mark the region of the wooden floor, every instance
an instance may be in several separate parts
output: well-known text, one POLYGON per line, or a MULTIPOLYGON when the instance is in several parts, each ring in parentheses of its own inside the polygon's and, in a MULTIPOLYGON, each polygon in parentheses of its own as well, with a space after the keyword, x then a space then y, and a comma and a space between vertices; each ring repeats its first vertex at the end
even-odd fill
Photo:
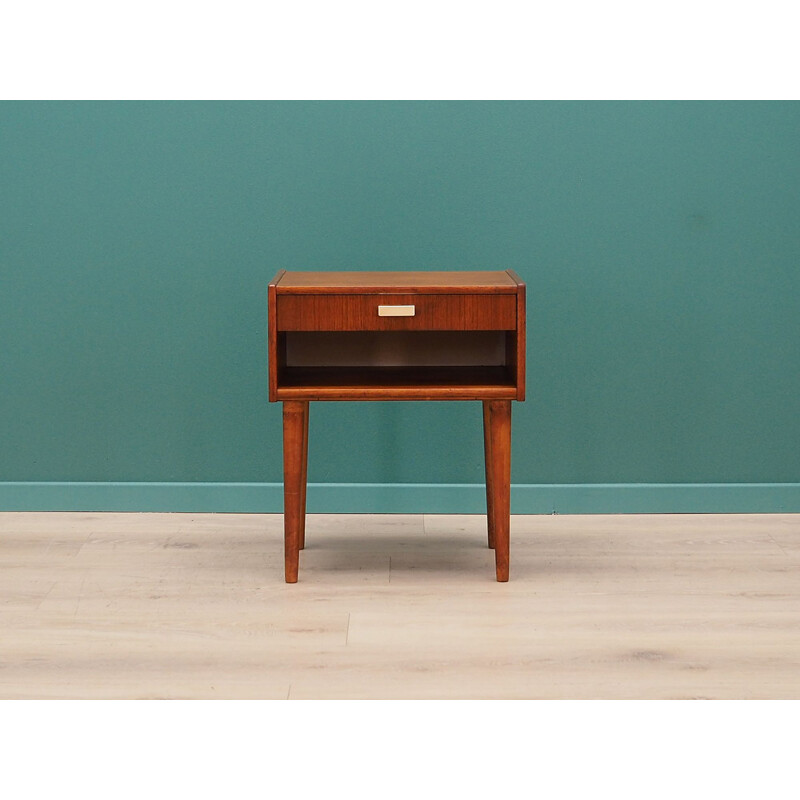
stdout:
POLYGON ((485 519, 479 516, 365 515, 309 515, 298 585, 284 584, 281 515, 0 513, 0 698, 800 698, 800 515, 512 516, 511 582, 495 583, 492 552, 486 548, 485 519))

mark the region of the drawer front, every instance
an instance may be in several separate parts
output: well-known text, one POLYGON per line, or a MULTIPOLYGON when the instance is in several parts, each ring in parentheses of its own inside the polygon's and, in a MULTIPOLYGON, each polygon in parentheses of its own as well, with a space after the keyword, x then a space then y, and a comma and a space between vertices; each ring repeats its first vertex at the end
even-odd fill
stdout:
POLYGON ((353 331, 376 330, 516 330, 516 294, 481 295, 477 294, 405 294, 377 294, 353 295, 277 295, 277 329, 283 331, 353 331))

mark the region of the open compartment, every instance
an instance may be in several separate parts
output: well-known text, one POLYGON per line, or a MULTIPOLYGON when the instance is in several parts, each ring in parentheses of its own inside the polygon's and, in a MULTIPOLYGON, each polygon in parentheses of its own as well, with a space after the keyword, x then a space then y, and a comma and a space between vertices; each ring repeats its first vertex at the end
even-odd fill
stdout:
POLYGON ((368 387, 393 386, 440 387, 476 386, 512 388, 516 385, 515 337, 504 330, 454 331, 287 331, 279 334, 279 354, 278 385, 282 387, 368 387))

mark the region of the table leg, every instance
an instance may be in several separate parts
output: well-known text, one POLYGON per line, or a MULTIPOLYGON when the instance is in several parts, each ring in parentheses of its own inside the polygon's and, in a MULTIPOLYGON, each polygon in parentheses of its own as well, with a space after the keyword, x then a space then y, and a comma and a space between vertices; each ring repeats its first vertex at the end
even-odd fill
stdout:
POLYGON ((299 539, 299 549, 304 549, 305 545, 306 512, 307 480, 308 450, 309 411, 310 411, 309 403, 305 402, 304 422, 303 429, 302 460, 301 489, 301 519, 299 539))
POLYGON ((490 467, 491 461, 490 403, 490 401, 482 401, 483 413, 483 424, 485 467, 486 502, 487 512, 488 547, 494 550, 495 544, 495 534, 494 529, 493 506, 492 471, 490 467))
POLYGON ((298 578, 299 552, 305 513, 304 446, 307 441, 306 432, 308 413, 308 401, 283 401, 283 447, 284 469, 284 528, 285 550, 285 579, 287 583, 296 583, 298 578))
POLYGON ((509 580, 510 487, 511 437, 511 401, 490 401, 488 414, 489 422, 490 457, 487 462, 490 479, 487 483, 487 489, 491 495, 491 500, 488 504, 491 511, 490 529, 494 535, 496 574, 497 581, 504 582, 509 580))

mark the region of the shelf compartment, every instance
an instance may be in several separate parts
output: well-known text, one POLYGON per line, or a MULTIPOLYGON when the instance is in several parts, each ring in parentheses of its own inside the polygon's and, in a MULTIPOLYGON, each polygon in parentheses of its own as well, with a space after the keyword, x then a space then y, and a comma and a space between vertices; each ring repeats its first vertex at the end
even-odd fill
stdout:
POLYGON ((293 367, 331 366, 346 367, 409 367, 504 366, 507 362, 507 337, 504 331, 389 331, 384 332, 362 331, 338 332, 291 332, 280 334, 285 346, 284 366, 293 367))
POLYGON ((511 370, 505 366, 325 366, 297 367, 285 366, 279 372, 277 394, 279 399, 436 399, 466 400, 491 399, 511 399, 515 396, 516 386, 511 370))

